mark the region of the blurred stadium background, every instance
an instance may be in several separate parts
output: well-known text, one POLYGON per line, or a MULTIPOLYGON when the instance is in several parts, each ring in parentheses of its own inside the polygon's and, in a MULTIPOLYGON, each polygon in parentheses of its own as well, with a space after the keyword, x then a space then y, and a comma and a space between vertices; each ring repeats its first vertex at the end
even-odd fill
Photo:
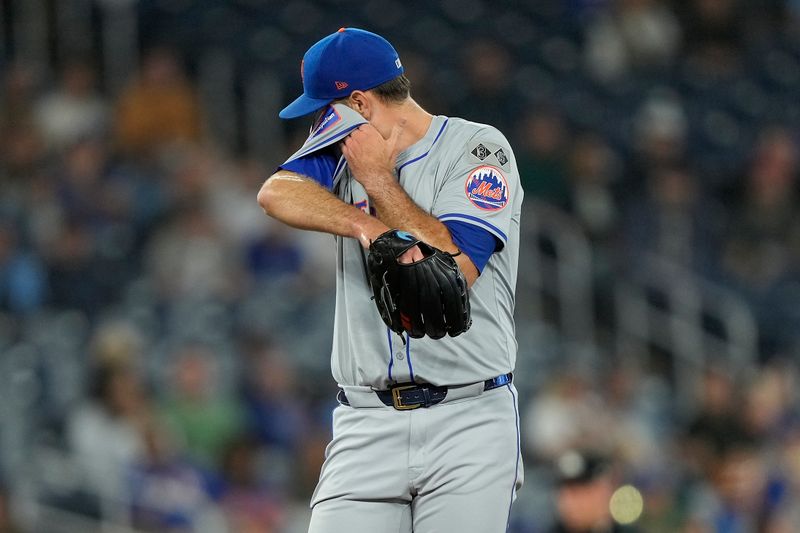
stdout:
POLYGON ((308 124, 277 121, 277 110, 300 90, 299 59, 310 44, 343 25, 381 32, 397 46, 413 84, 413 95, 430 111, 491 123, 506 133, 515 149, 527 195, 518 297, 518 383, 527 481, 512 514, 512 533, 551 532, 556 515, 559 456, 574 449, 600 454, 609 462, 612 484, 634 486, 614 501, 644 500, 644 512, 615 513, 643 532, 800 532, 800 403, 797 386, 800 340, 800 207, 798 201, 800 110, 800 3, 795 0, 444 0, 435 2, 388 0, 1 0, 0 20, 0 532, 137 531, 263 533, 306 531, 308 502, 327 442, 335 389, 329 371, 334 269, 330 237, 293 232, 265 218, 254 199, 262 180, 303 140, 308 124))

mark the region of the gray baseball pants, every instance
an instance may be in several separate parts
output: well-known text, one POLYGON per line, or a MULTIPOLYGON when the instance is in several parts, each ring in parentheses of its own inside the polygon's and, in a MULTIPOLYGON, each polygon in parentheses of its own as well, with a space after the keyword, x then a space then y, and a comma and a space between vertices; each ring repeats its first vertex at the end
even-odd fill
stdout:
POLYGON ((389 407, 353 407, 340 405, 333 412, 333 438, 326 450, 326 457, 317 487, 311 501, 312 512, 309 533, 499 533, 506 531, 511 505, 523 481, 523 469, 519 445, 519 421, 516 389, 511 384, 471 396, 424 408, 402 411, 389 407))

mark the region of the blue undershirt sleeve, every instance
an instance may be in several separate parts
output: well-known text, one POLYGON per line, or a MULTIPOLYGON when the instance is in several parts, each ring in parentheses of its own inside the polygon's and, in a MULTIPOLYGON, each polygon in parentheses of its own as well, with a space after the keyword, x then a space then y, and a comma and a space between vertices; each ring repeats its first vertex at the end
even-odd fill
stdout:
POLYGON ((489 260, 492 254, 503 247, 502 242, 489 231, 473 224, 455 220, 447 220, 444 224, 450 232, 454 242, 462 252, 466 254, 477 268, 481 273, 489 260))
POLYGON ((333 184, 333 174, 338 162, 337 158, 328 150, 324 150, 320 152, 315 152, 294 160, 281 164, 279 168, 300 174, 309 177, 330 191, 333 184))

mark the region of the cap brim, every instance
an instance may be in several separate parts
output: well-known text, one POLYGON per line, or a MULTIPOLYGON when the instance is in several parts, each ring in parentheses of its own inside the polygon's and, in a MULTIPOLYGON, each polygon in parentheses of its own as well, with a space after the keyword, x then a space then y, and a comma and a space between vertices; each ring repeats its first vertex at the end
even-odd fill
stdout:
POLYGON ((322 99, 312 98, 304 94, 303 94, 279 112, 279 117, 282 119, 291 119, 301 117, 307 115, 316 111, 333 101, 330 99, 322 99))

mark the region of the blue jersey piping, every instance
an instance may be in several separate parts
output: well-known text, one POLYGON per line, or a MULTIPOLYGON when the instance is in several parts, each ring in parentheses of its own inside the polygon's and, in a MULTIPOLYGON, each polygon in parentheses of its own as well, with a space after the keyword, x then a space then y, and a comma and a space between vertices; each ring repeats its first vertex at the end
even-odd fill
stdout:
POLYGON ((447 219, 462 219, 480 224, 484 226, 498 235, 506 242, 508 239, 505 233, 495 226, 483 219, 471 215, 456 213, 449 213, 436 217, 441 221, 447 219))
POLYGON ((389 352, 388 375, 390 381, 393 381, 392 374, 393 360, 394 358, 392 342, 392 333, 391 329, 387 327, 387 335, 389 348, 389 352))
POLYGON ((519 473, 519 464, 521 452, 520 447, 519 413, 518 413, 516 396, 509 382, 506 386, 511 394, 515 414, 516 436, 516 447, 517 451, 516 460, 514 479, 511 489, 511 493, 507 519, 506 531, 508 530, 510 523, 511 509, 513 504, 517 481, 519 473))
POLYGON ((410 354, 410 336, 406 333, 406 358, 411 380, 413 382, 415 382, 414 376, 413 367, 410 354))
POLYGON ((397 168, 398 177, 403 168, 426 157, 429 153, 440 137, 448 123, 449 119, 446 119, 442 125, 431 145, 425 153, 403 164, 397 168))

